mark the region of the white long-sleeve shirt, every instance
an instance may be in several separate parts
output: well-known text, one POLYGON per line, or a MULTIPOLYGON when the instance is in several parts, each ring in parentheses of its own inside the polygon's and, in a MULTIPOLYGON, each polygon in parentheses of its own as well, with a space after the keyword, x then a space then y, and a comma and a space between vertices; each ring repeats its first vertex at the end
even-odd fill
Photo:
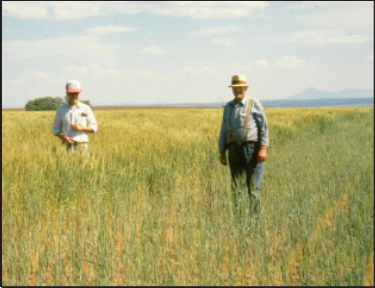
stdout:
POLYGON ((71 124, 77 123, 83 126, 90 127, 93 129, 94 133, 96 133, 98 129, 98 125, 95 118, 91 108, 87 105, 80 102, 75 106, 71 106, 67 103, 60 105, 57 110, 54 121, 53 128, 53 134, 55 135, 59 133, 62 133, 72 138, 76 142, 81 142, 83 143, 88 142, 88 137, 87 132, 83 131, 76 131, 72 129, 71 124))

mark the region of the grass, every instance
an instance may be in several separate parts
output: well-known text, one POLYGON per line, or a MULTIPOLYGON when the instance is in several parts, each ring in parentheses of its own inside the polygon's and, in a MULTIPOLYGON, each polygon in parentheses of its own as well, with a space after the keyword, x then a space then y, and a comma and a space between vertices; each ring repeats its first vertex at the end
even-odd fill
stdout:
POLYGON ((99 126, 98 134, 90 136, 91 159, 79 154, 67 154, 52 133, 53 112, 2 112, 2 285, 360 285, 373 285, 374 218, 373 169, 374 144, 373 108, 312 108, 284 109, 268 108, 266 112, 269 125, 271 146, 265 166, 262 187, 262 218, 256 221, 249 215, 236 216, 232 208, 229 169, 219 164, 217 146, 222 113, 222 109, 95 111, 99 126))

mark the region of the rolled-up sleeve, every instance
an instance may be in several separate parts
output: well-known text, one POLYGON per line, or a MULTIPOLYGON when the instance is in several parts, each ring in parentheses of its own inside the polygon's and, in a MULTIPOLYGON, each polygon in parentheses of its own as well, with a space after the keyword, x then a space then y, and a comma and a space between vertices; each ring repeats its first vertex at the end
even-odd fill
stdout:
POLYGON ((258 132, 258 142, 259 140, 261 146, 264 146, 269 147, 269 138, 267 122, 265 113, 263 108, 259 101, 254 101, 254 116, 257 124, 258 132))
POLYGON ((53 135, 56 136, 57 134, 62 132, 62 123, 60 114, 59 110, 57 110, 55 116, 53 126, 53 135))
POLYGON ((93 129, 93 131, 95 134, 98 130, 98 125, 94 115, 92 109, 88 107, 87 110, 88 114, 87 119, 87 126, 93 129))
POLYGON ((225 153, 225 152, 227 148, 227 142, 228 128, 225 122, 225 120, 226 106, 224 109, 223 115, 221 128, 220 133, 218 147, 219 145, 219 153, 225 153))

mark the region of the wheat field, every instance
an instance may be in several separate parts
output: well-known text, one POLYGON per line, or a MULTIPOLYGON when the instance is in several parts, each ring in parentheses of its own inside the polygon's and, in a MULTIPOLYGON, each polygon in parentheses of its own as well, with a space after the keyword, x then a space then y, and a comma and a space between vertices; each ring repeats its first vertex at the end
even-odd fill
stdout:
POLYGON ((374 285, 374 161, 374 124, 373 108, 266 108, 271 147, 267 151, 262 186, 262 217, 256 220, 246 210, 240 215, 233 210, 229 168, 220 165, 217 145, 223 109, 185 109, 117 111, 94 111, 99 125, 98 133, 90 136, 90 157, 77 153, 66 153, 57 138, 52 136, 53 112, 2 112, 2 285, 204 285, 374 285))

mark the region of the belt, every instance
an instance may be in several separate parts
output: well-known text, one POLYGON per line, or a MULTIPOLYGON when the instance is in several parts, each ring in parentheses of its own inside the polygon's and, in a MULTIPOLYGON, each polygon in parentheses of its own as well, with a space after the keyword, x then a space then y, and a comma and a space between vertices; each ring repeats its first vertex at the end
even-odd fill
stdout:
POLYGON ((229 145, 233 144, 239 146, 243 146, 248 145, 252 148, 256 148, 259 147, 259 142, 248 141, 240 142, 236 142, 232 141, 234 142, 229 142, 229 145))

